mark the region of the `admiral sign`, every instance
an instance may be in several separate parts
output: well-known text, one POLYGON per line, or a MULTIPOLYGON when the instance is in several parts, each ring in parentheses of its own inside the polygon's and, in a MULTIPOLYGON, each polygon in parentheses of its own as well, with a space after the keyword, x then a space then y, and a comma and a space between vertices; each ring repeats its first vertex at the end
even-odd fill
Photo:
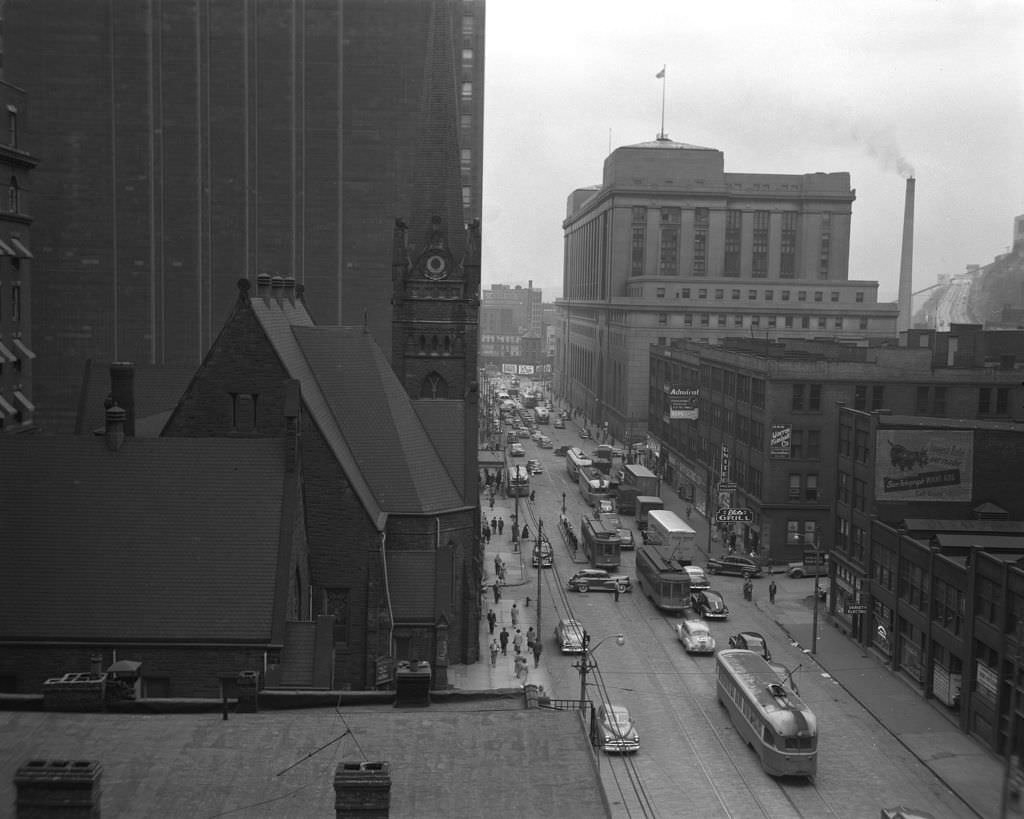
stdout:
POLYGON ((668 387, 669 420, 697 420, 699 416, 698 408, 699 394, 699 388, 686 388, 668 387))
POLYGON ((769 450, 769 454, 770 458, 779 459, 789 459, 791 455, 792 425, 788 424, 773 424, 771 428, 769 450))

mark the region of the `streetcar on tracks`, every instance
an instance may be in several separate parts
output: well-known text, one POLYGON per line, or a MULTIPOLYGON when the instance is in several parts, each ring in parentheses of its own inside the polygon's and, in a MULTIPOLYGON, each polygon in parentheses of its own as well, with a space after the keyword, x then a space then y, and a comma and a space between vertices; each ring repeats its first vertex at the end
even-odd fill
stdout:
POLYGON ((636 573, 638 585, 656 608, 670 613, 679 614, 691 607, 690 575, 671 547, 657 541, 641 544, 637 551, 636 562, 636 573))
POLYGON ((740 649, 724 649, 716 654, 716 692, 719 703, 726 707, 737 731, 746 743, 755 750, 766 773, 772 776, 800 776, 814 778, 817 765, 817 728, 815 715, 795 693, 780 683, 777 671, 760 655, 752 651, 740 649))
POLYGON ((603 500, 613 500, 610 478, 595 466, 581 466, 579 470, 578 482, 582 498, 590 507, 598 507, 603 500))
POLYGON ((506 474, 504 484, 504 490, 506 497, 528 497, 530 493, 530 471, 526 466, 516 463, 508 466, 506 470, 506 474))
POLYGON ((605 528, 599 520, 584 516, 581 522, 581 538, 584 552, 593 568, 605 569, 610 571, 618 567, 620 560, 620 541, 618 533, 614 528, 605 528))
POLYGON ((578 482, 581 468, 592 466, 592 461, 588 455, 581 449, 577 447, 570 447, 565 451, 566 466, 567 472, 570 478, 573 482, 578 482))

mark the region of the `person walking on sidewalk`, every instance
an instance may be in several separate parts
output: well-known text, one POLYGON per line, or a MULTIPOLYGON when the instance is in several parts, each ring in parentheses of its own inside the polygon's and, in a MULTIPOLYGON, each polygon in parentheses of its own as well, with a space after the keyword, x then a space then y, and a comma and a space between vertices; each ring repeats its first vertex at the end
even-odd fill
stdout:
POLYGON ((513 647, 516 655, 520 655, 522 653, 523 645, 523 636, 521 630, 517 628, 513 640, 513 647))
POLYGON ((532 651, 535 663, 534 667, 537 668, 539 667, 539 662, 543 649, 542 644, 540 639, 536 639, 533 644, 532 651))
POLYGON ((489 626, 489 633, 493 636, 496 626, 497 616, 492 608, 488 610, 487 618, 489 626))
POLYGON ((498 518, 497 524, 498 532, 499 536, 502 535, 504 527, 504 521, 503 516, 498 518))
POLYGON ((490 524, 492 535, 497 533, 497 528, 498 524, 497 520, 497 516, 492 516, 490 524))
POLYGON ((770 601, 773 605, 776 597, 777 589, 777 585, 773 578, 769 585, 769 592, 770 601))
POLYGON ((492 639, 489 647, 491 663, 492 668, 496 667, 497 658, 499 653, 499 646, 496 640, 492 639))
POLYGON ((507 650, 509 639, 509 634, 506 627, 503 627, 499 635, 499 642, 502 655, 507 656, 507 650))
POLYGON ((493 591, 495 605, 500 602, 501 597, 500 584, 500 580, 496 579, 493 584, 493 591))
POLYGON ((620 591, 619 586, 620 585, 616 584, 613 589, 614 597, 614 601, 619 603, 620 591))
POLYGON ((519 618, 519 610, 517 605, 514 601, 510 610, 511 621, 514 629, 518 626, 519 618))
POLYGON ((526 643, 528 652, 532 651, 536 638, 536 633, 533 627, 531 625, 528 629, 526 636, 526 643))

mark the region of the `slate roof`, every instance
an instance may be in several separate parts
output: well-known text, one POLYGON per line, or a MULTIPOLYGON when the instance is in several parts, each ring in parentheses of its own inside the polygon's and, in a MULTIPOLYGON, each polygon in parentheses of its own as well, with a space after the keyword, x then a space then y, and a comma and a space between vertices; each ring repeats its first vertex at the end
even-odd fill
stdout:
MULTIPOLYGON (((465 506, 440 456, 411 402, 379 347, 361 327, 315 326, 301 300, 267 298, 257 295, 251 298, 252 308, 290 376, 300 382, 303 401, 378 528, 383 529, 386 514, 436 514, 465 506)), ((452 418, 452 425, 458 427, 460 418, 452 418)))
POLYGON ((0 633, 6 639, 177 641, 270 641, 274 607, 284 478, 284 439, 128 438, 118 452, 109 451, 103 436, 0 436, 0 463, 11 466, 0 471, 0 562, 0 633))

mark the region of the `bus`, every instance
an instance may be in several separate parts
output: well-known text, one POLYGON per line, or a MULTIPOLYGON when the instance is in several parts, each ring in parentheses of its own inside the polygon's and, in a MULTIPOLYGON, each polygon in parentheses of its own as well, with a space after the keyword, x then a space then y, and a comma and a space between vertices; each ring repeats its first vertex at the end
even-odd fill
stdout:
POLYGON ((600 521, 584 516, 581 523, 581 538, 585 554, 590 562, 591 567, 610 570, 617 568, 620 562, 620 542, 618 534, 614 529, 607 529, 601 525, 600 521))
POLYGON ((782 684, 776 670, 758 653, 742 649, 724 649, 716 654, 716 690, 719 703, 726 707, 738 733, 758 754, 763 769, 771 776, 815 776, 817 759, 817 733, 815 716, 798 695, 782 684))
POLYGON ((579 447, 570 447, 566 453, 566 466, 568 474, 573 482, 577 482, 579 478, 579 472, 581 467, 588 467, 592 465, 590 458, 579 447))
POLYGON ((527 409, 532 409, 536 407, 538 403, 538 394, 533 391, 526 391, 523 395, 523 407, 527 409))
POLYGON ((610 478, 594 466, 580 466, 578 473, 578 480, 581 496, 591 506, 598 506, 601 500, 612 498, 610 478))
POLYGON ((636 571, 638 584, 657 609, 680 615, 691 606, 690 577, 683 564, 659 542, 641 544, 637 552, 636 561, 636 571))
POLYGON ((696 544, 696 532, 675 513, 669 510, 658 509, 648 512, 648 523, 645 534, 645 539, 650 542, 657 542, 665 547, 666 553, 670 554, 683 565, 690 565, 693 561, 694 551, 696 544))
POLYGON ((550 411, 548 407, 543 407, 539 406, 534 409, 535 420, 538 425, 550 423, 550 411))
POLYGON ((505 471, 504 490, 505 497, 525 497, 529 496, 530 490, 530 476, 529 471, 524 465, 518 464, 514 464, 507 467, 505 471))

